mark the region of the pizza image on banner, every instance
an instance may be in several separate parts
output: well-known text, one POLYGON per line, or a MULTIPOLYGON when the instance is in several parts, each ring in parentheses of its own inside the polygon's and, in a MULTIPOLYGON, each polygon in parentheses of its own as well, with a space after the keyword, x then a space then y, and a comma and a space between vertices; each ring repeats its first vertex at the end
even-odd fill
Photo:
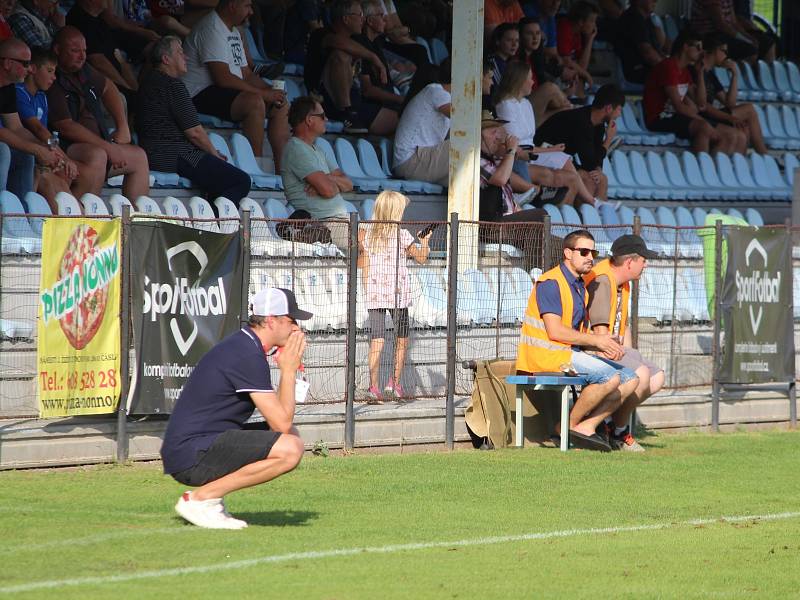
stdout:
POLYGON ((119 374, 120 358, 120 287, 121 265, 120 222, 83 219, 49 219, 44 222, 42 256, 49 259, 42 261, 38 316, 38 383, 40 415, 46 417, 107 413, 117 411, 121 386, 119 374))

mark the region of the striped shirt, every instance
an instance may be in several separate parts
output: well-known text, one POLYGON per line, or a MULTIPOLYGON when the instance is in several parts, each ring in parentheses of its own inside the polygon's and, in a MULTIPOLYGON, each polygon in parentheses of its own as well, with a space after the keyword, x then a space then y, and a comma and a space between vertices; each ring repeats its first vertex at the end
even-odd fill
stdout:
POLYGON ((183 82, 160 71, 154 69, 141 85, 138 95, 139 106, 136 115, 136 128, 139 138, 139 144, 146 152, 151 170, 173 173, 177 172, 178 157, 182 157, 195 168, 206 153, 191 143, 183 131, 199 125, 197 111, 183 82))

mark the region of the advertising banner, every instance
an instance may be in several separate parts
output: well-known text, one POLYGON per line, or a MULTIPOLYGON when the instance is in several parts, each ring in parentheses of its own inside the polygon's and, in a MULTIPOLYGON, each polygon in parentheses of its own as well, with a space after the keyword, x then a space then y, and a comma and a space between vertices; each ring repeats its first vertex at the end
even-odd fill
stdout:
POLYGON ((120 360, 120 288, 121 266, 120 220, 63 219, 48 219, 44 221, 38 317, 38 368, 39 410, 41 418, 115 412, 118 406, 121 384, 119 374, 120 360))
POLYGON ((788 231, 731 227, 728 236, 728 259, 722 287, 722 309, 724 340, 719 380, 728 383, 758 383, 794 381, 794 351, 792 293, 791 239, 788 231))
POLYGON ((240 327, 240 316, 243 269, 243 251, 239 233, 221 234, 160 222, 133 222, 130 232, 131 262, 132 315, 136 356, 128 411, 137 414, 170 413, 184 384, 200 359, 213 345, 240 327))

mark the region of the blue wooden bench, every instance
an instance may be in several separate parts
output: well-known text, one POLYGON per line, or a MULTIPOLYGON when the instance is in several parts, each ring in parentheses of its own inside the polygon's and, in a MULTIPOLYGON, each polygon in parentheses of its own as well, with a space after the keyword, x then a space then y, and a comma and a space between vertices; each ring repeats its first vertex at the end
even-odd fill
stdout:
POLYGON ((561 398, 561 432, 560 451, 567 451, 569 443, 569 425, 570 391, 571 386, 586 385, 586 378, 582 375, 565 375, 561 373, 540 373, 532 375, 512 375, 506 377, 506 383, 516 385, 515 446, 520 447, 524 446, 523 429, 523 395, 525 390, 529 388, 538 389, 560 389, 562 393, 561 398))

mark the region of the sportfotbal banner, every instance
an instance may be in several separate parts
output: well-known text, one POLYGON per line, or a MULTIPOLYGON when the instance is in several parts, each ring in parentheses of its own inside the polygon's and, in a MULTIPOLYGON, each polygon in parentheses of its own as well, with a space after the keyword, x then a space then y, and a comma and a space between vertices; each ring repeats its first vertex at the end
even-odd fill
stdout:
POLYGON ((243 247, 239 233, 220 234, 162 222, 146 221, 132 223, 130 231, 132 304, 131 309, 136 357, 131 385, 128 408, 129 413, 142 414, 170 413, 186 381, 200 359, 211 347, 240 326, 240 316, 243 270, 243 247))
POLYGON ((722 287, 722 309, 724 340, 719 380, 728 383, 759 383, 793 381, 795 374, 792 295, 791 237, 785 229, 760 229, 731 227, 728 234, 728 260, 722 287))
POLYGON ((38 309, 38 348, 37 352, 39 412, 41 417, 55 417, 115 412, 118 406, 121 386, 120 373, 120 301, 121 253, 119 220, 61 219, 46 219, 43 228, 42 260, 38 309))

